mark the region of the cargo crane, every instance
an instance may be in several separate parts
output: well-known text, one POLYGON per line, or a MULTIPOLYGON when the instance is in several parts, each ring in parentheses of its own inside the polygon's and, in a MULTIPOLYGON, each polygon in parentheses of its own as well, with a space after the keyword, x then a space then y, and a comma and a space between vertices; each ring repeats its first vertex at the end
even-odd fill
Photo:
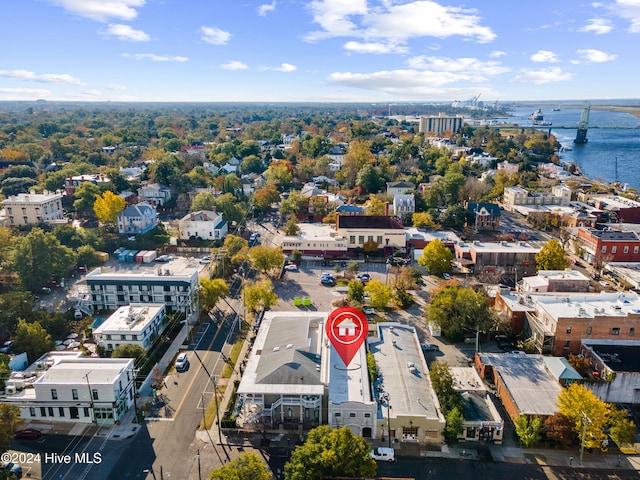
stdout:
POLYGON ((587 134, 591 104, 586 100, 583 105, 576 135, 574 142, 576 144, 583 144, 588 143, 587 134))

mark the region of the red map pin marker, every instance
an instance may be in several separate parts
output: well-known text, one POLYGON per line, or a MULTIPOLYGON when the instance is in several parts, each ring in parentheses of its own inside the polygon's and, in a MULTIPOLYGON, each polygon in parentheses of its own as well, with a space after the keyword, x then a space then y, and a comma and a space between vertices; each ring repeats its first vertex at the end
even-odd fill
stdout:
POLYGON ((331 312, 328 317, 325 327, 325 331, 334 348, 340 356, 346 366, 348 366, 368 334, 368 323, 365 314, 361 311, 353 307, 341 307, 331 312))

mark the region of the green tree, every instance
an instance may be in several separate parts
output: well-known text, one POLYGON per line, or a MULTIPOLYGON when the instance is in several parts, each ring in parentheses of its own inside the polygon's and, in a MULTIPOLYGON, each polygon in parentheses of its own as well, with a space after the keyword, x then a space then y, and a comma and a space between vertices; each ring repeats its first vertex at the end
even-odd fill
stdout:
POLYGON ((254 193, 254 205, 256 209, 261 212, 266 212, 271 206, 274 203, 279 199, 279 193, 275 185, 269 185, 259 189, 254 193))
POLYGON ((373 166, 370 164, 366 164, 359 170, 356 181, 356 185, 360 185, 364 188, 366 192, 374 194, 378 192, 382 187, 382 182, 384 181, 373 166))
POLYGON ((561 244, 557 239, 551 239, 543 245, 539 253, 535 254, 535 258, 538 270, 563 270, 569 266, 570 262, 566 256, 561 244))
POLYGON ((91 182, 82 182, 75 191, 73 196, 76 199, 73 204, 74 209, 79 213, 91 215, 94 213, 93 208, 96 197, 101 193, 99 186, 91 182))
POLYGON ((138 344, 121 344, 112 351, 111 358, 132 358, 136 360, 145 356, 147 352, 146 352, 145 348, 138 344))
POLYGON ((542 427, 542 420, 537 416, 520 415, 515 420, 514 424, 516 433, 520 442, 523 447, 528 448, 536 444, 541 439, 542 427))
POLYGON ((243 289, 242 295, 244 300, 245 306, 251 312, 256 313, 263 309, 267 309, 278 303, 278 297, 271 282, 267 280, 246 285, 243 289))
POLYGON ((285 235, 292 236, 296 236, 300 232, 300 228, 296 218, 295 216, 291 216, 285 225, 284 230, 285 235))
POLYGON ((574 383, 563 389, 558 398, 557 403, 559 408, 559 412, 569 418, 574 423, 574 430, 579 439, 582 437, 584 427, 585 448, 600 448, 607 435, 604 431, 609 421, 609 417, 611 413, 611 406, 594 395, 593 392, 580 384, 574 383))
POLYGON ((265 462, 256 454, 252 452, 247 452, 232 460, 227 464, 212 471, 210 475, 210 480, 272 480, 272 474, 265 462))
POLYGON ((302 212, 304 207, 309 203, 307 198, 303 196, 299 190, 292 190, 288 196, 288 197, 282 200, 280 206, 280 211, 282 215, 288 215, 292 214, 294 215, 302 212))
POLYGON ((5 452, 9 449, 10 445, 14 438, 14 434, 18 427, 22 421, 20 417, 20 408, 17 406, 2 402, 4 403, 0 403, 0 451, 5 452))
POLYGON ((115 223, 117 219, 117 214, 124 210, 126 204, 125 199, 107 190, 101 195, 96 196, 93 208, 95 214, 99 221, 106 223, 115 223))
POLYGON ((453 255, 449 249, 438 239, 433 239, 423 250, 423 254, 419 257, 418 262, 422 266, 426 267, 429 272, 435 274, 441 274, 446 272, 450 272, 452 268, 451 263, 453 259, 453 255))
POLYGON ((282 265, 284 261, 284 256, 280 248, 261 245, 258 246, 252 247, 249 252, 249 257, 254 267, 266 274, 282 265))
POLYGON ((610 430, 609 433, 611 437, 619 446, 624 445, 630 445, 635 443, 635 436, 636 426, 633 420, 629 419, 627 411, 612 406, 609 419, 610 430))
POLYGON ((453 341, 461 341, 465 335, 478 330, 485 331, 491 328, 495 322, 493 313, 487 304, 484 294, 475 291, 469 288, 462 288, 456 285, 447 285, 432 296, 431 302, 425 310, 428 321, 432 321, 441 327, 447 338, 453 341))
POLYGON ((83 245, 77 249, 77 265, 82 265, 88 267, 92 267, 98 264, 99 261, 96 250, 91 246, 87 245, 83 245))
POLYGON ((70 248, 76 249, 85 244, 85 240, 82 231, 69 224, 63 224, 65 225, 60 225, 55 228, 52 233, 54 234, 61 244, 70 248))
POLYGON ((222 213, 225 220, 229 222, 241 222, 244 216, 244 211, 233 194, 229 193, 226 193, 219 196, 215 201, 216 211, 222 213))
POLYGON ((208 192, 200 192, 194 197, 190 207, 190 211, 193 212, 202 210, 211 211, 215 208, 215 202, 216 200, 213 194, 208 192))
POLYGON ((453 407, 445 416, 446 423, 443 434, 445 441, 450 442, 448 443, 455 441, 460 433, 462 433, 464 429, 463 425, 465 420, 463 415, 457 407, 453 407))
POLYGON ((383 310, 387 305, 393 296, 393 292, 392 288, 384 284, 378 280, 370 280, 367 284, 364 289, 370 298, 370 305, 377 310, 383 310))
POLYGON ((451 410, 456 409, 460 412, 464 410, 463 402, 461 394, 454 388, 453 379, 449 366, 445 361, 436 361, 431 364, 429 374, 432 385, 440 403, 443 414, 447 415, 451 410))
POLYGON ((370 447, 362 437, 354 436, 347 426, 336 431, 327 425, 322 425, 310 431, 304 445, 297 447, 292 454, 290 459, 285 465, 285 480, 318 480, 329 477, 349 477, 353 478, 372 477, 376 474, 377 465, 369 454, 370 447))
POLYGON ((374 355, 370 352, 366 353, 367 368, 369 380, 371 384, 373 384, 377 376, 377 366, 374 355))
POLYGON ((67 247, 61 245, 57 238, 51 233, 46 233, 39 228, 35 228, 24 237, 16 239, 15 245, 11 259, 12 268, 17 273, 24 288, 33 291, 55 278, 63 278, 75 263, 76 257, 73 251, 67 247))
POLYGON ((34 299, 30 293, 31 292, 19 291, 5 293, 0 295, 0 337, 5 338, 11 338, 15 332, 19 319, 30 319, 33 312, 34 299))
POLYGON ((364 284, 358 280, 353 280, 349 282, 348 288, 347 299, 354 302, 362 303, 364 299, 364 284))
POLYGON ((14 350, 27 353, 28 361, 31 363, 45 353, 53 349, 56 346, 51 337, 38 321, 29 323, 21 318, 18 323, 14 339, 14 350))
POLYGON ((201 296, 202 308, 208 311, 214 308, 219 300, 227 296, 230 288, 227 282, 222 279, 202 279, 200 282, 201 286, 200 295, 201 296))

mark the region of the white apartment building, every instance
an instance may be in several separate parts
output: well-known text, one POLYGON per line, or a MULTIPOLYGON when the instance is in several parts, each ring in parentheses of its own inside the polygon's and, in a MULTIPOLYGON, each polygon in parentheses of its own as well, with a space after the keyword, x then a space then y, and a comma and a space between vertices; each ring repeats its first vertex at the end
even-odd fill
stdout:
POLYGON ((206 240, 221 240, 225 238, 228 232, 228 224, 223 218, 222 214, 214 211, 209 211, 202 210, 189 213, 179 220, 179 238, 184 240, 193 239, 191 238, 206 240))
POLYGON ((103 310, 114 310, 132 303, 151 304, 164 304, 168 313, 180 311, 190 315, 198 311, 198 268, 188 268, 178 272, 174 272, 168 269, 148 270, 136 273, 103 272, 101 268, 97 268, 86 275, 87 291, 82 301, 83 307, 94 313, 103 310))
POLYGON ((564 185, 557 185, 552 188, 551 192, 530 192, 524 188, 515 186, 505 187, 503 195, 503 202, 505 210, 513 211, 517 211, 525 215, 527 215, 531 209, 538 210, 547 207, 553 206, 568 207, 571 201, 571 189, 564 185))
POLYGON ((21 193, 22 194, 12 195, 2 202, 5 209, 7 226, 16 226, 33 225, 41 223, 58 223, 65 222, 65 218, 62 206, 62 195, 57 193, 46 193, 42 194, 32 193, 27 194, 21 193))
POLYGON ((109 353, 122 344, 134 344, 142 346, 146 351, 150 348, 154 339, 163 332, 166 326, 166 310, 164 304, 132 304, 119 308, 92 332, 95 343, 109 353))
POLYGON ((419 121, 419 131, 426 133, 434 133, 441 136, 445 132, 449 131, 455 134, 464 124, 464 117, 460 115, 451 116, 447 115, 443 112, 441 112, 436 116, 420 116, 419 121))
POLYGON ((116 424, 134 403, 135 389, 134 359, 84 358, 77 352, 51 352, 42 357, 25 371, 13 375, 7 382, 6 396, 1 400, 19 407, 21 411, 21 418, 26 421, 43 422, 61 422, 103 425, 116 424))

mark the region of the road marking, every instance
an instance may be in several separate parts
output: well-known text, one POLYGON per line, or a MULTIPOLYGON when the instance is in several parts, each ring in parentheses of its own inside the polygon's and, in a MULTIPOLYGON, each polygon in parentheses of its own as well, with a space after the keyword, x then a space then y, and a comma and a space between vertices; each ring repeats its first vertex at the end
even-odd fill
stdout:
POLYGON ((177 416, 187 398, 190 391, 193 386, 198 375, 200 370, 202 369, 202 365, 205 361, 209 353, 212 346, 220 332, 223 322, 219 322, 218 329, 215 334, 209 345, 208 345, 204 355, 201 358, 202 362, 203 363, 198 362, 198 366, 196 371, 188 385, 188 386, 182 399, 176 408, 174 412, 174 417, 177 416))

